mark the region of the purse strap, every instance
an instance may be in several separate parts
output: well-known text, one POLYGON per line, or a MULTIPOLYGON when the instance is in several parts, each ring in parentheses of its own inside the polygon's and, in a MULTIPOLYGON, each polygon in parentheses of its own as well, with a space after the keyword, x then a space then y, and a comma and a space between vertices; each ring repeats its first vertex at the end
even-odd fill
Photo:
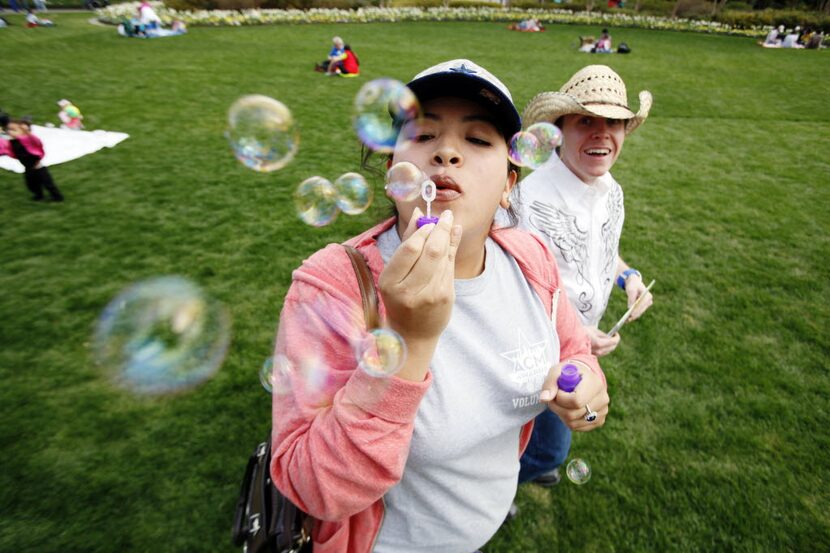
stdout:
POLYGON ((367 331, 380 327, 380 318, 378 308, 378 299, 373 277, 366 260, 362 253, 352 246, 343 245, 349 257, 356 275, 361 294, 367 331))

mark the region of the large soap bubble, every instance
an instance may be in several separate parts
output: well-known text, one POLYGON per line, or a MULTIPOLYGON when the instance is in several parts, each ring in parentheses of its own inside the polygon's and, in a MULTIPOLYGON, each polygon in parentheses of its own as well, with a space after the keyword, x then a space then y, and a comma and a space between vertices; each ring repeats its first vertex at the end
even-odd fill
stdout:
POLYGON ((296 211, 301 220, 312 226, 319 227, 327 225, 334 221, 340 211, 336 189, 330 181, 320 176, 313 176, 301 182, 294 194, 294 200, 296 211))
POLYGON ((348 215, 356 215, 365 211, 371 204, 373 197, 373 190, 366 180, 361 174, 353 172, 348 172, 343 174, 335 180, 333 184, 336 195, 336 201, 337 205, 342 212, 348 215))
POLYGON ((178 276, 155 277, 136 283, 125 290, 109 303, 99 319, 94 338, 94 351, 96 359, 118 385, 135 393, 156 394, 173 392, 198 385, 215 374, 223 361, 230 339, 230 316, 222 304, 210 298, 193 282, 178 276))
POLYGON ((412 201, 419 197, 423 184, 428 178, 424 172, 414 164, 405 161, 394 164, 387 171, 385 182, 385 189, 388 196, 394 200, 403 201, 412 201))
POLYGON ((235 155, 242 164, 251 169, 262 172, 274 171, 282 168, 293 159, 298 149, 299 135, 290 111, 282 102, 263 95, 247 95, 236 100, 229 109, 226 136, 235 155))
POLYGON ((399 131, 403 123, 418 116, 420 108, 417 99, 412 91, 399 81, 387 78, 379 78, 366 83, 360 90, 355 98, 353 124, 359 139, 369 149, 390 154, 394 149, 399 131))

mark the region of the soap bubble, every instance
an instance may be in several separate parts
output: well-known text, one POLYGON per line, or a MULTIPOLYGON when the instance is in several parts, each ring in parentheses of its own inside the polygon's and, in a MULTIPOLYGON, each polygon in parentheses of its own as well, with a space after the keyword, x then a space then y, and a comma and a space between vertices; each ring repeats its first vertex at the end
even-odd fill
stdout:
POLYGON ((274 372, 274 361, 273 357, 268 357, 265 361, 260 369, 259 375, 260 379, 260 382, 265 390, 269 393, 273 393, 274 383, 276 376, 274 372))
POLYGON ((289 163, 294 157, 297 151, 299 142, 299 134, 295 126, 293 117, 289 109, 279 101, 263 95, 247 95, 236 100, 229 109, 228 118, 229 127, 225 134, 236 157, 242 164, 251 169, 262 172, 268 172, 280 169, 289 163))
POLYGON ((385 328, 377 328, 370 331, 357 342, 355 347, 358 363, 361 369, 371 376, 378 377, 389 377, 397 373, 402 367, 406 358, 406 347, 402 337, 393 330, 385 328))
POLYGON ((394 79, 380 78, 366 83, 359 91, 354 102, 354 111, 353 124, 360 141, 371 150, 387 153, 391 153, 396 143, 399 130, 403 123, 416 117, 420 108, 414 93, 402 83, 394 79))
POLYGON ((513 163, 520 166, 536 169, 547 162, 561 143, 561 131, 553 124, 542 122, 530 126, 527 130, 516 133, 510 140, 508 156, 513 163))
POLYGON ((591 476, 591 469, 589 464, 581 458, 573 458, 568 464, 566 468, 566 473, 571 482, 580 485, 582 485, 588 482, 591 476))
POLYGON ((562 134, 560 129, 554 124, 546 122, 540 122, 528 127, 527 132, 533 135, 538 139, 540 148, 552 153, 555 149, 561 145, 562 139, 562 134))
POLYGON ((528 162, 531 161, 536 152, 539 148, 539 139, 534 135, 525 131, 520 131, 513 135, 509 143, 509 148, 508 157, 513 163, 522 167, 529 166, 528 162))
POLYGON ((177 391, 198 385, 216 373, 224 358, 230 340, 230 317, 222 304, 208 297, 197 285, 182 277, 168 276, 154 278, 136 283, 122 292, 108 304, 99 319, 93 341, 96 360, 119 386, 137 393, 158 394, 177 391))
POLYGON ((422 183, 429 178, 415 165, 409 162, 404 161, 395 164, 387 170, 385 189, 388 196, 394 200, 403 201, 412 201, 418 198, 422 187, 422 183))
POLYGON ((295 207, 298 215, 306 224, 318 227, 327 225, 334 221, 339 211, 337 194, 334 185, 326 179, 318 176, 313 176, 303 181, 298 187, 294 194, 295 207))
POLYGON ((289 360, 284 355, 278 354, 277 356, 267 358, 260 369, 259 375, 261 384, 266 391, 273 394, 281 395, 287 393, 290 388, 290 380, 291 366, 289 360))
POLYGON ((349 172, 342 175, 335 180, 333 185, 336 193, 336 203, 340 210, 349 215, 356 215, 365 211, 370 205, 373 198, 373 192, 371 188, 364 177, 358 173, 349 172))

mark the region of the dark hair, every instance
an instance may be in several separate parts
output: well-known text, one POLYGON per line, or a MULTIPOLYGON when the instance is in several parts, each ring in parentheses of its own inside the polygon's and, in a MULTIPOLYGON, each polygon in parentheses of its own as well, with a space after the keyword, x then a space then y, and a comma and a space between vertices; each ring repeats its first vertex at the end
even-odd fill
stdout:
POLYGON ((5 129, 8 124, 10 120, 10 116, 6 113, 1 110, 0 111, 0 127, 1 127, 5 129))

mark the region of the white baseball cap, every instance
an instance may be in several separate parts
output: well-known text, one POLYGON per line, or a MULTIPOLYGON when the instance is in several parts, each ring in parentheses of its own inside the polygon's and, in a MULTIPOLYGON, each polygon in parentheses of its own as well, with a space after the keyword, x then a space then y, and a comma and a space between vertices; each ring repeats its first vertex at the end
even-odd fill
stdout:
POLYGON ((510 137, 521 129, 521 119, 508 89, 498 78, 482 67, 467 59, 456 59, 435 65, 419 73, 407 84, 421 103, 434 98, 445 96, 458 97, 471 100, 486 106, 496 116, 500 129, 506 137, 510 137))

